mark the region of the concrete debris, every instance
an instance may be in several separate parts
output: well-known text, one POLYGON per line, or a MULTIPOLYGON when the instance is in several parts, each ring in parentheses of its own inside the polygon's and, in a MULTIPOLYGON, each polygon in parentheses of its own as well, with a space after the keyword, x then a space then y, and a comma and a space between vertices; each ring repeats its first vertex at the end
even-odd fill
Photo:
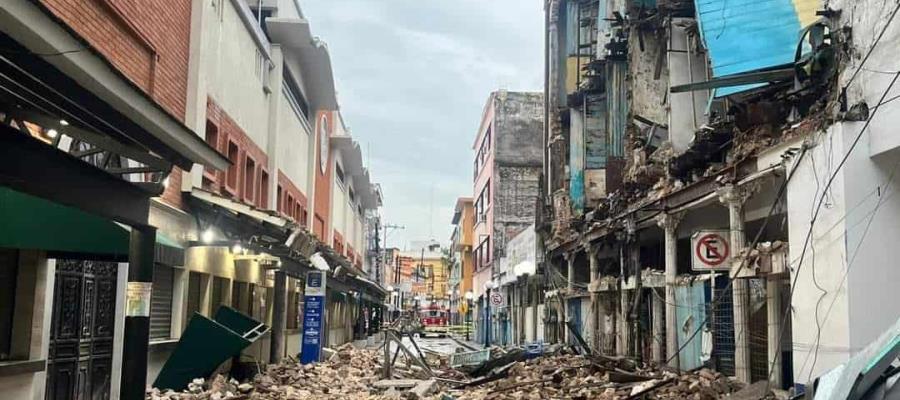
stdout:
MULTIPOLYGON (((562 348, 533 359, 514 358, 502 365, 494 364, 489 373, 471 380, 460 373, 448 370, 441 371, 440 377, 429 379, 381 379, 380 350, 357 349, 349 344, 336 349, 326 362, 303 365, 292 359, 267 368, 250 382, 240 383, 217 374, 212 380, 195 379, 184 392, 149 390, 147 400, 217 400, 240 399, 252 400, 315 399, 425 400, 584 399, 716 399, 726 397, 741 390, 744 386, 732 379, 709 369, 680 374, 669 369, 652 366, 641 366, 627 358, 575 355, 562 348)), ((498 349, 491 361, 508 358, 515 350, 505 354, 498 349)))

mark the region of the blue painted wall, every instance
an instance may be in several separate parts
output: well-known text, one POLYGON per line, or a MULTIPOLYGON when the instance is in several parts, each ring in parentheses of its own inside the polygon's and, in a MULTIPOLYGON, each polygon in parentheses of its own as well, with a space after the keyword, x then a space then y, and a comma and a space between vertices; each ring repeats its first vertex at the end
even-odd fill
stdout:
POLYGON ((704 287, 707 282, 701 281, 688 286, 676 286, 675 291, 677 305, 676 312, 677 339, 679 348, 684 347, 679 356, 679 364, 681 369, 688 370, 702 366, 701 356, 702 352, 702 331, 688 341, 697 329, 706 319, 706 299, 704 287))
MULTIPOLYGON (((802 28, 793 0, 695 0, 697 15, 703 40, 708 50, 714 76, 718 77, 792 63, 802 28)), ((720 97, 761 85, 746 85, 718 89, 716 95, 720 97)))

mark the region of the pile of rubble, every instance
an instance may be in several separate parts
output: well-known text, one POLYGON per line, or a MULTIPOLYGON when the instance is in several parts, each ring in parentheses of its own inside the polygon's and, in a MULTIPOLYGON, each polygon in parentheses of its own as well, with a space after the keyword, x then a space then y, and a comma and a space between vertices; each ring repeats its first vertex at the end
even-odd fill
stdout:
POLYGON ((572 354, 562 354, 542 357, 515 363, 503 373, 503 377, 477 386, 450 389, 432 398, 438 400, 451 398, 456 400, 553 399, 605 399, 616 400, 641 398, 652 399, 696 399, 701 400, 722 398, 741 389, 742 385, 736 381, 706 368, 692 373, 678 374, 667 370, 637 368, 623 360, 600 360, 572 354))
MULTIPOLYGON (((359 349, 346 345, 328 353, 326 362, 302 365, 292 359, 276 365, 270 365, 251 382, 240 384, 234 380, 228 381, 220 375, 208 381, 196 379, 183 392, 153 390, 148 392, 148 400, 218 400, 237 399, 256 400, 311 399, 431 400, 576 399, 691 399, 702 400, 723 398, 741 389, 741 384, 717 372, 706 369, 680 374, 670 370, 638 365, 630 359, 576 355, 564 350, 530 359, 516 361, 493 367, 485 375, 468 378, 457 371, 433 368, 434 376, 407 376, 402 368, 396 369, 394 379, 382 380, 381 350, 359 349)), ((436 360, 435 364, 444 364, 444 360, 436 360)))
POLYGON ((249 383, 240 383, 233 379, 227 381, 223 375, 217 375, 215 378, 208 381, 202 378, 197 378, 188 384, 188 388, 182 392, 178 392, 171 390, 161 390, 155 388, 147 392, 147 400, 207 400, 248 399, 249 394, 254 390, 254 386, 249 383))

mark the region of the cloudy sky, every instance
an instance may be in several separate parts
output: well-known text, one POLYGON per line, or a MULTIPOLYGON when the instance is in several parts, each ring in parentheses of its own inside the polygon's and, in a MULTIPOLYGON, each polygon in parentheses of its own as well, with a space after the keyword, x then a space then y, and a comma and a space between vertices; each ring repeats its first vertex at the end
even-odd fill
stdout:
POLYGON ((332 59, 341 109, 346 123, 367 153, 373 180, 382 184, 385 200, 384 215, 387 223, 402 225, 406 229, 390 232, 387 246, 404 248, 408 241, 434 239, 447 243, 451 231, 449 226, 457 196, 472 196, 472 146, 484 104, 490 91, 499 89, 542 91, 543 17, 542 0, 299 0, 314 33, 327 43, 332 59))

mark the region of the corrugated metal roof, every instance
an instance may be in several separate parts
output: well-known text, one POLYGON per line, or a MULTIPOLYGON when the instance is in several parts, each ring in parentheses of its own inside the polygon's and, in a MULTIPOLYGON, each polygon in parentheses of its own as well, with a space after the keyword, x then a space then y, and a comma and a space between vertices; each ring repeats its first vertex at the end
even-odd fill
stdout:
MULTIPOLYGON (((740 73, 792 63, 802 28, 801 21, 809 21, 815 18, 815 10, 818 6, 818 0, 695 0, 697 13, 701 34, 708 50, 714 77, 740 73)), ((720 96, 744 90, 753 86, 741 86, 719 89, 716 96, 720 96)))

